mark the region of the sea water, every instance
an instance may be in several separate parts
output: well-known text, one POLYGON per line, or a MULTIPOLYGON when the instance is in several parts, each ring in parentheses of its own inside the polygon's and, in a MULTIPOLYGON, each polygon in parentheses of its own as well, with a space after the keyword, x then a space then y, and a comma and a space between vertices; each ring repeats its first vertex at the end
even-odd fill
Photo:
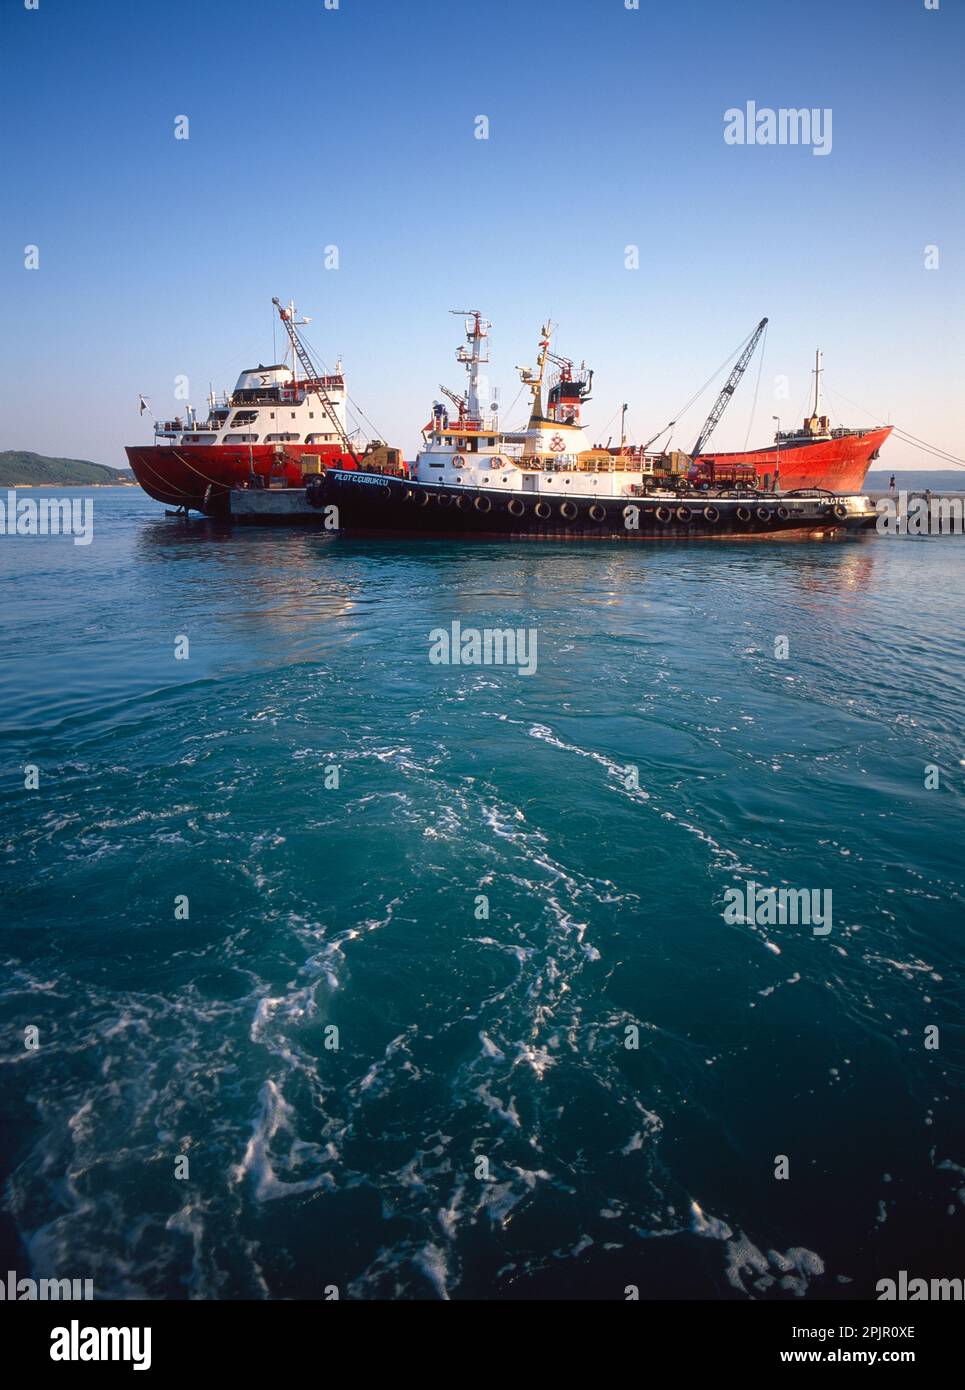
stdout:
POLYGON ((3 874, 0 1010, 4 1270, 92 1279, 98 1297, 873 1297, 881 1275, 956 1273, 953 1242, 965 1208, 962 1035, 965 546, 961 539, 870 538, 838 544, 494 545, 346 541, 312 530, 243 529, 171 518, 136 489, 95 490, 92 544, 55 536, 0 537, 3 874), (534 632, 537 668, 431 661, 431 632, 534 632), (828 934, 780 912, 727 913, 727 889, 833 897, 828 934))

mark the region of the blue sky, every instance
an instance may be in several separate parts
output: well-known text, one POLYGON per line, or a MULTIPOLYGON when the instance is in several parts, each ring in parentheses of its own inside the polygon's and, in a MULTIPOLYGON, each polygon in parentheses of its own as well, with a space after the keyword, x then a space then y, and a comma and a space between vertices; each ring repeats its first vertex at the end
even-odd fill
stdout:
MULTIPOLYGON (((462 389, 453 355, 461 330, 447 310, 479 307, 494 321, 491 375, 508 410, 545 316, 559 322, 556 350, 588 362, 598 373, 587 420, 601 435, 625 399, 637 441, 661 427, 766 313, 770 320, 751 444, 800 415, 816 346, 824 350, 828 388, 962 456, 963 310, 963 4, 946 0, 933 12, 920 0, 642 0, 636 12, 619 0, 408 0, 272 0, 44 0, 31 12, 18 0, 0 0, 0 119, 4 173, 0 445, 124 465, 122 445, 149 439, 136 399, 144 391, 159 415, 175 409, 175 377, 187 375, 194 404, 272 353, 272 294, 312 315, 309 340, 328 364, 342 354, 352 393, 382 434, 412 453, 440 381, 462 389), (725 145, 723 112, 751 100, 760 107, 831 108, 833 149, 823 158, 806 147, 725 145), (24 270, 25 245, 39 246, 40 269, 24 270), (176 116, 190 117, 190 140, 174 140, 176 116), (339 269, 324 269, 325 246, 339 246, 339 269), (924 269, 927 245, 939 247, 940 270, 924 269), (639 246, 639 270, 625 269, 625 246, 639 246), (474 119, 489 117, 489 140, 474 139, 474 119)), ((715 436, 720 447, 742 447, 749 433, 757 360, 715 436)), ((711 390, 692 410, 673 442, 688 448, 714 396, 711 390)), ((933 461, 890 442, 883 465, 929 467, 933 461)), ((840 400, 828 400, 839 423, 868 424, 872 419, 840 400)))

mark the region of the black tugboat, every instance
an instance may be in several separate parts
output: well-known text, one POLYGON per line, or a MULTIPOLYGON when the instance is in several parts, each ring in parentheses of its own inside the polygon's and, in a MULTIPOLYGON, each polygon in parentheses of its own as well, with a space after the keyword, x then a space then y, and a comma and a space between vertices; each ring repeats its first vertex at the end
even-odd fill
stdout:
POLYGON ((356 471, 328 471, 312 481, 307 490, 307 502, 320 513, 334 508, 334 525, 342 535, 396 538, 580 541, 648 541, 673 539, 832 538, 874 526, 877 513, 868 498, 847 498, 819 492, 779 495, 748 491, 725 495, 687 490, 649 492, 621 497, 530 493, 487 485, 427 483, 356 471))
POLYGON ((423 432, 425 442, 409 479, 364 470, 325 470, 307 485, 306 500, 318 512, 326 512, 326 524, 346 535, 483 539, 628 541, 661 539, 832 536, 866 528, 877 520, 873 504, 863 496, 840 496, 815 488, 777 494, 757 487, 754 475, 708 479, 694 473, 691 455, 630 453, 589 445, 579 418, 589 394, 592 372, 550 352, 552 324, 543 325, 536 367, 518 369, 533 398, 528 426, 517 434, 501 431, 493 412, 487 417, 479 406, 478 383, 489 325, 476 310, 466 317, 467 345, 456 354, 469 376, 464 396, 445 391, 456 408, 455 418, 438 402, 423 432), (549 386, 547 414, 543 410, 543 389, 548 363, 557 368, 549 386))

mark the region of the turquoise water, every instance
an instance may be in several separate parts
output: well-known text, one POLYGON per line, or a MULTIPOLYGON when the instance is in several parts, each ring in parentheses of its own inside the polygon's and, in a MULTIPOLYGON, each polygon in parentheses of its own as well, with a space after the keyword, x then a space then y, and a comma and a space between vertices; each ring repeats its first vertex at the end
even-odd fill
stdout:
POLYGON ((241 531, 169 518, 136 490, 94 491, 95 542, 0 537, 3 872, 0 1021, 4 1269, 93 1279, 99 1295, 170 1297, 318 1296, 331 1284, 345 1297, 621 1297, 631 1284, 645 1297, 870 1298, 879 1277, 959 1275, 965 1170, 961 1115, 964 725, 962 540, 608 548, 343 542, 307 532, 241 531), (537 630, 538 671, 430 664, 429 631, 453 623, 537 630), (724 921, 725 888, 748 881, 833 892, 833 931, 724 921), (23 766, 39 767, 39 789, 23 789, 23 766), (940 766, 940 787, 925 789, 925 764, 940 766), (790 1179, 775 1181, 777 1155, 788 1157, 790 1179))

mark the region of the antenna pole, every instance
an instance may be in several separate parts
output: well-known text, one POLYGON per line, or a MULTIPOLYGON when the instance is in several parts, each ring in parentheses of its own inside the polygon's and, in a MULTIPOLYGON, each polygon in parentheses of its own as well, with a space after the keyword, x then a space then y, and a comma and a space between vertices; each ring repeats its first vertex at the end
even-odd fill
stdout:
MULTIPOLYGON (((294 338, 291 343, 292 361, 292 375, 293 383, 297 384, 297 365, 294 338)), ((296 320, 296 311, 293 299, 290 299, 288 309, 291 323, 294 325, 296 320)))

